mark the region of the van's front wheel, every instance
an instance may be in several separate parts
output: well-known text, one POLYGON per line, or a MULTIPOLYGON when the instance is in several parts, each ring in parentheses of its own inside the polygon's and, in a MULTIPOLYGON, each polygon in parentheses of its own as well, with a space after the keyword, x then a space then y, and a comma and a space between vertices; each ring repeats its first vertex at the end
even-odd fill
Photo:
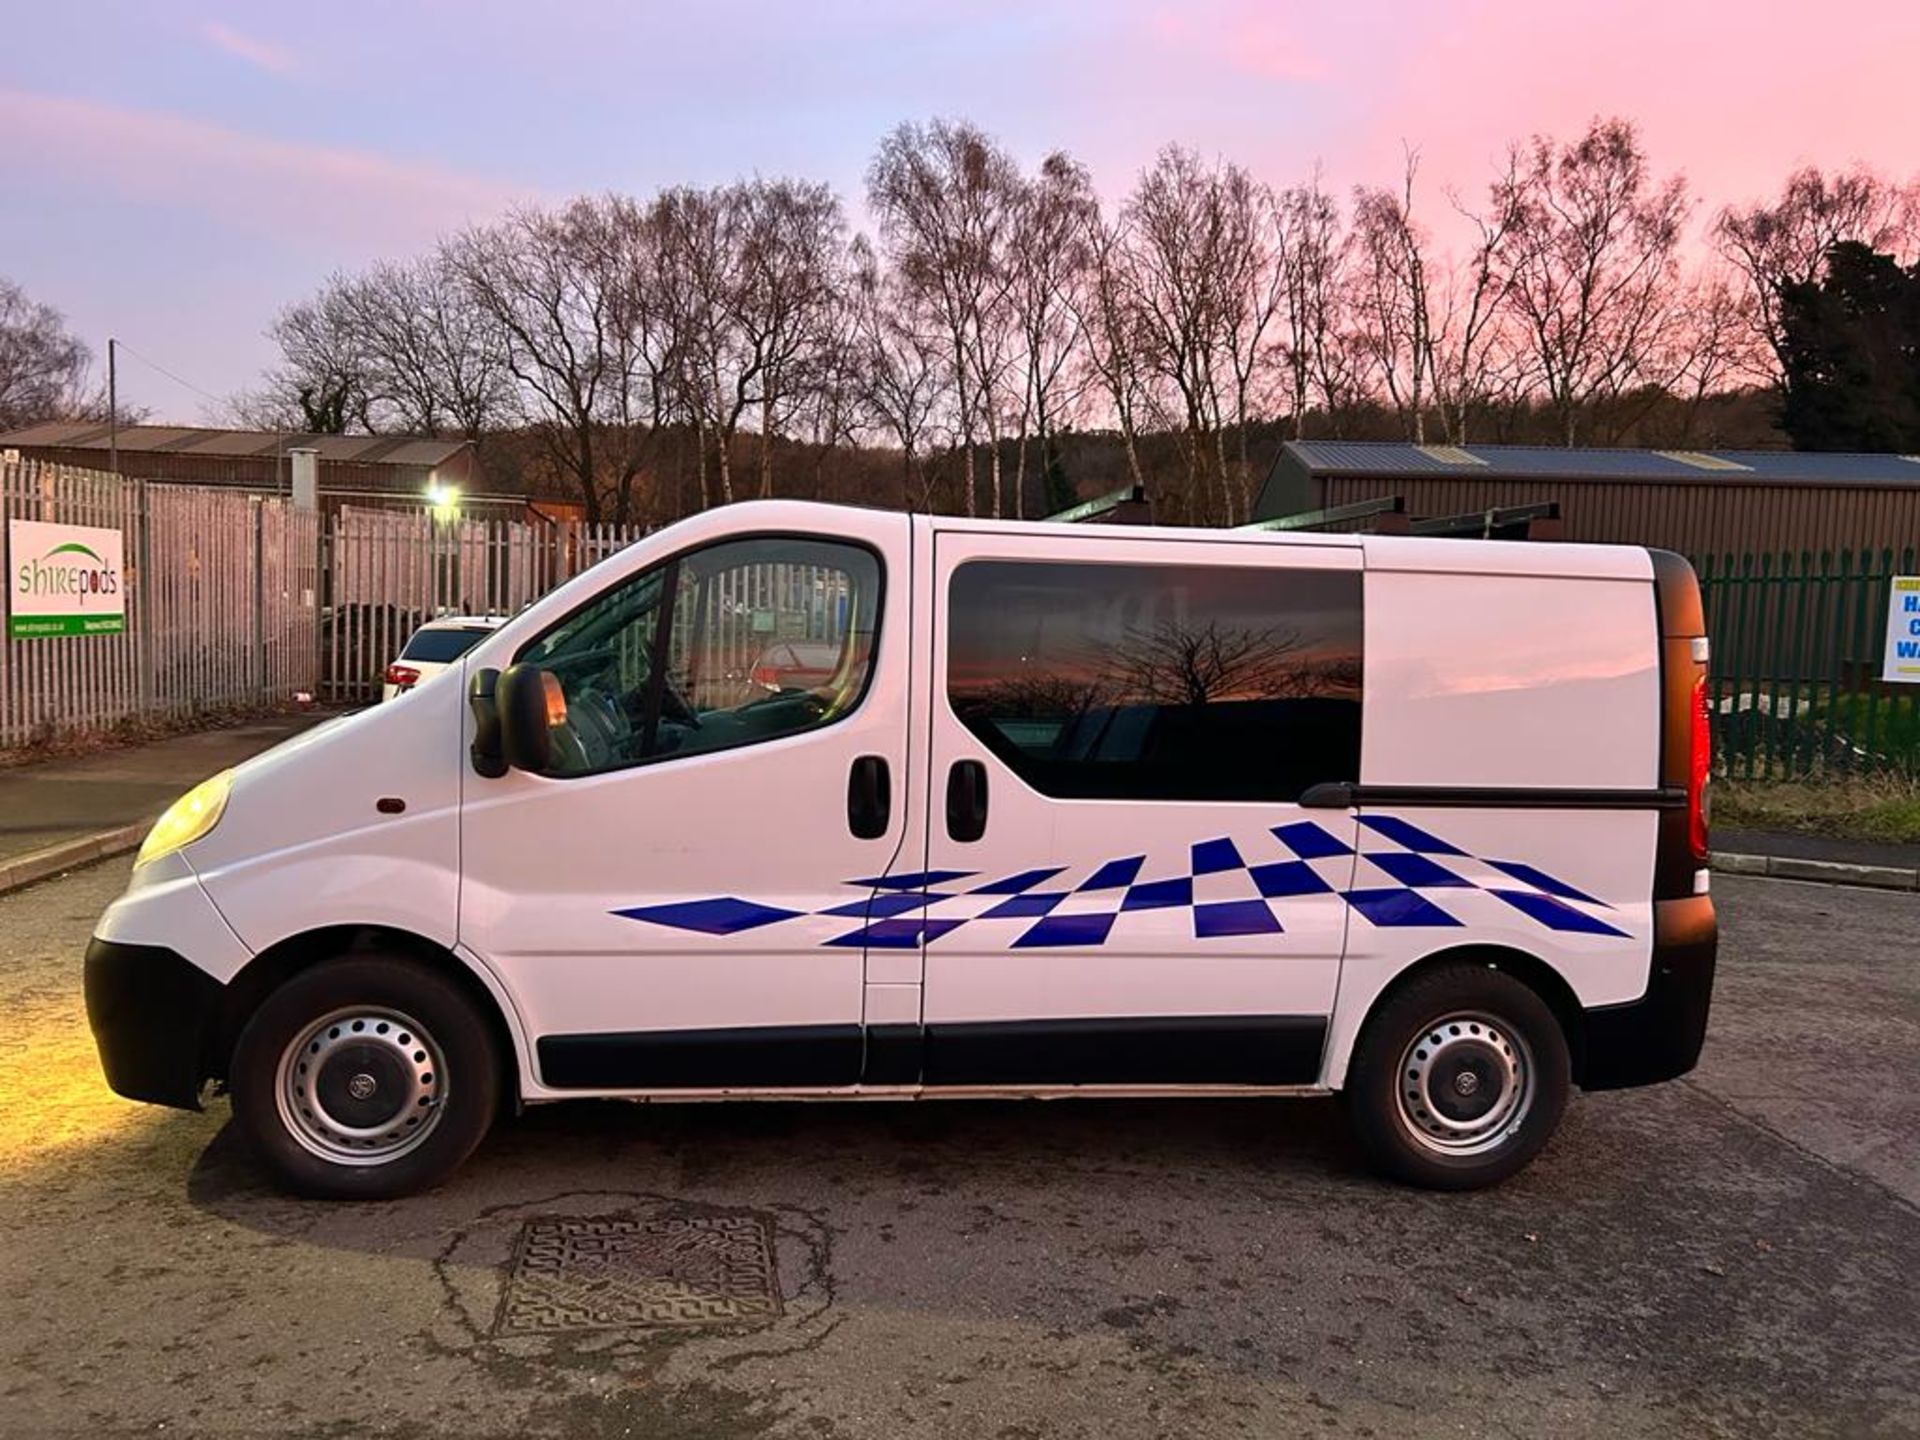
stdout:
POLYGON ((1464 1190, 1496 1184, 1525 1167, 1546 1143, 1564 1111, 1570 1088, 1568 1044, 1552 1011, 1532 989, 1513 976, 1483 964, 1462 962, 1431 969, 1388 998, 1368 1021, 1353 1055, 1345 1095, 1358 1137, 1374 1166, 1392 1177, 1429 1188, 1464 1190))
POLYGON ((454 981, 411 958, 354 956, 324 962, 294 976, 265 1000, 243 1029, 236 1046, 229 1081, 237 1121, 278 1182, 293 1193, 313 1198, 387 1199, 428 1188, 448 1176, 483 1139, 498 1105, 500 1068, 485 1018, 454 981))

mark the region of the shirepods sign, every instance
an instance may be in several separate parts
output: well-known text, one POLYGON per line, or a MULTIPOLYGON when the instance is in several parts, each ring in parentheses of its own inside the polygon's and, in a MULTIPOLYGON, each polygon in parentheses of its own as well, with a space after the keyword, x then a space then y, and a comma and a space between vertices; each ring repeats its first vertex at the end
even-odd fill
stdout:
POLYGON ((8 633, 11 638, 24 638, 122 633, 125 627, 125 580, 122 533, 118 530, 14 519, 8 523, 8 633))

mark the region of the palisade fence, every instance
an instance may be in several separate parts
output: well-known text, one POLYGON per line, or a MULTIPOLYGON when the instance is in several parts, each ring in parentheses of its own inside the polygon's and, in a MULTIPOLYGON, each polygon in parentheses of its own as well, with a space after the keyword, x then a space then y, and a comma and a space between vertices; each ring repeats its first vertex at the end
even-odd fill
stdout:
POLYGON ((0 462, 0 520, 24 519, 117 529, 124 545, 126 625, 122 633, 9 639, 0 644, 0 750, 60 739, 136 720, 173 720, 213 711, 282 705, 303 691, 335 704, 378 700, 383 672, 421 621, 448 613, 510 615, 548 590, 641 536, 638 528, 463 518, 429 510, 339 509, 324 518, 279 499, 214 487, 192 487, 27 461, 0 462))
POLYGON ((378 699, 385 667, 397 657, 412 631, 428 619, 452 615, 512 615, 559 584, 643 536, 643 528, 553 522, 463 518, 428 509, 341 508, 326 521, 321 604, 320 695, 327 702, 348 703, 378 699))
MULTIPOLYGON (((221 708, 253 706, 312 684, 316 637, 315 586, 317 519, 282 502, 225 490, 154 485, 97 472, 23 461, 0 462, 0 521, 20 519, 117 529, 122 535, 126 624, 121 633, 7 639, 0 654, 0 749, 95 730, 133 719, 169 719, 221 708)), ((24 559, 8 554, 10 568, 24 559)))
POLYGON ((1915 550, 1856 551, 1695 556, 1712 644, 1710 712, 1718 770, 1737 779, 1785 780, 1884 775, 1920 779, 1920 687, 1880 680, 1891 577, 1916 573, 1915 550))

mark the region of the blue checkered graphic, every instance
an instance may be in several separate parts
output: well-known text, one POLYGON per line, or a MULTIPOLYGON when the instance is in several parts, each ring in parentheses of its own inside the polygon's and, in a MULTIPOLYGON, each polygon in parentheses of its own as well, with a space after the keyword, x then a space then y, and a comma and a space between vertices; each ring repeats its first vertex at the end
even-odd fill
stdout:
POLYGON ((692 933, 727 936, 817 915, 856 921, 853 927, 820 943, 841 948, 914 949, 966 926, 989 923, 1017 927, 1005 943, 1015 949, 1099 947, 1129 913, 1157 910, 1188 911, 1196 940, 1283 934, 1285 905, 1306 896, 1337 895, 1363 922, 1379 928, 1460 928, 1466 923, 1448 907, 1451 897, 1484 893, 1547 931, 1624 939, 1627 933, 1604 918, 1611 906, 1526 862, 1481 858, 1397 816, 1364 816, 1358 852, 1317 823, 1300 821, 1270 828, 1273 846, 1217 835, 1192 842, 1183 873, 1153 875, 1143 854, 1101 861, 1076 882, 1070 866, 1036 867, 979 882, 979 871, 941 870, 848 880, 859 896, 817 911, 796 910, 732 896, 621 909, 621 917, 692 933), (1244 849, 1276 848, 1281 853, 1243 854, 1244 849), (1343 860, 1354 868, 1351 882, 1345 881, 1343 860), (1328 877, 1337 868, 1342 888, 1328 877))

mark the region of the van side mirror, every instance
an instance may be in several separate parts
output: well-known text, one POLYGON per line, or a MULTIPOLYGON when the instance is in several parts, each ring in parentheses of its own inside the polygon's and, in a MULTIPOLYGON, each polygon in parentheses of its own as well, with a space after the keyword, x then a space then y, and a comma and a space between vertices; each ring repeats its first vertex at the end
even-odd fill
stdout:
POLYGON ((549 768, 552 758, 551 725, 555 722, 554 705, 560 706, 560 719, 564 719, 565 700, 556 677, 535 664, 516 664, 500 674, 494 693, 500 733, 500 751, 506 765, 540 774, 549 768))
POLYGON ((504 754, 497 695, 500 672, 493 668, 481 668, 474 673, 469 684, 469 705, 475 721, 474 735, 470 748, 471 763, 476 773, 485 778, 499 778, 507 772, 509 765, 504 754))

